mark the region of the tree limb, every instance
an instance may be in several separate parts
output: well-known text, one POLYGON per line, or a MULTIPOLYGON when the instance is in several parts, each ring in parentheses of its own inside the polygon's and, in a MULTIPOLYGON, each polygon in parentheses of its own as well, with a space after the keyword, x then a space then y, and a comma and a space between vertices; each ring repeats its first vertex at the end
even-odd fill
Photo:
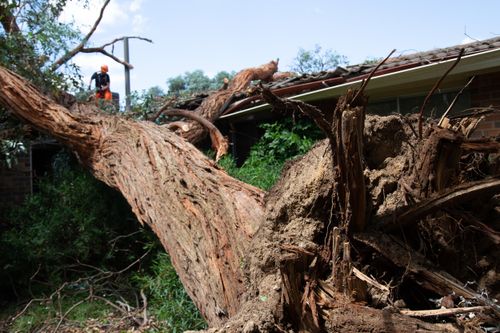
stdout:
POLYGON ((391 231, 399 227, 403 227, 408 224, 418 222, 418 219, 432 212, 449 206, 454 204, 458 204, 472 199, 490 195, 500 191, 500 178, 493 178, 491 179, 483 180, 459 185, 451 189, 432 198, 423 201, 399 213, 382 223, 381 229, 387 231, 391 231))
POLYGON ((106 56, 123 65, 130 69, 133 69, 133 66, 129 63, 123 60, 122 60, 105 50, 106 47, 114 44, 117 42, 122 41, 126 38, 131 39, 137 39, 145 41, 152 43, 152 40, 150 39, 138 36, 125 36, 118 38, 116 38, 110 42, 106 43, 99 47, 92 47, 86 48, 85 46, 101 21, 105 10, 110 1, 111 0, 106 0, 101 9, 99 16, 90 30, 87 34, 77 46, 62 56, 51 65, 51 70, 54 71, 74 57, 77 53, 101 53, 106 56))
POLYGON ((125 36, 117 38, 116 38, 110 42, 102 45, 101 48, 105 48, 106 47, 114 44, 120 41, 122 41, 126 39, 136 39, 144 41, 151 43, 153 43, 154 42, 150 39, 139 36, 125 36))
POLYGON ((6 33, 8 35, 15 33, 20 33, 21 31, 18 25, 15 17, 10 10, 8 6, 8 2, 4 1, 3 0, 0 4, 0 22, 6 33))
POLYGON ((442 124, 444 120, 448 114, 452 109, 455 105, 458 100, 458 99, 462 94, 466 88, 470 85, 475 78, 475 76, 472 76, 468 82, 462 88, 456 95, 450 105, 440 119, 438 123, 438 126, 442 126, 442 124))
POLYGON ((228 147, 228 142, 226 138, 220 132, 215 125, 206 119, 196 114, 191 111, 182 110, 178 109, 171 109, 161 112, 167 116, 180 116, 194 120, 198 122, 208 130, 211 140, 212 144, 212 148, 216 151, 216 156, 215 161, 218 161, 221 157, 227 153, 228 147))
POLYGON ((106 56, 109 57, 115 61, 129 68, 129 69, 133 69, 133 66, 129 63, 125 61, 120 59, 107 51, 104 49, 100 47, 97 47, 93 48, 85 48, 80 50, 80 53, 101 53, 106 56))
POLYGON ((489 299, 475 292, 446 272, 434 267, 429 261, 418 252, 399 243, 396 239, 381 233, 372 232, 372 233, 355 234, 355 239, 369 246, 388 259, 397 266, 405 269, 420 279, 420 284, 425 288, 433 291, 443 296, 453 292, 458 295, 475 301, 482 305, 489 307, 500 318, 500 307, 489 299))
POLYGON ((400 313, 404 315, 415 317, 428 317, 443 316, 447 316, 466 313, 477 312, 481 312, 489 310, 489 308, 485 306, 474 306, 472 307, 455 308, 445 309, 419 310, 401 310, 400 313))
POLYGON ((363 80, 362 84, 361 86, 352 100, 352 103, 354 103, 358 97, 358 96, 364 92, 364 90, 375 73, 390 57, 396 50, 397 49, 393 49, 386 58, 385 58, 381 61, 377 65, 370 73, 366 80, 363 80))
POLYGON ((104 11, 108 4, 109 4, 110 0, 106 0, 101 8, 99 15, 94 24, 88 33, 76 47, 65 54, 57 60, 51 65, 51 70, 54 71, 58 69, 62 65, 68 61, 72 58, 83 49, 85 45, 88 41, 97 28, 103 17, 104 11))
POLYGON ((457 58, 450 68, 446 71, 443 75, 436 83, 430 91, 424 100, 420 109, 419 114, 419 120, 418 124, 419 132, 419 137, 421 140, 422 136, 423 127, 422 122, 423 114, 425 107, 433 93, 437 90, 442 82, 450 72, 454 69, 461 59, 462 55, 464 54, 465 50, 466 49, 462 48, 457 58))
POLYGON ((101 53, 106 56, 123 65, 130 69, 131 69, 135 68, 131 64, 125 61, 120 59, 113 54, 105 50, 105 47, 115 44, 117 42, 122 41, 127 38, 130 39, 137 39, 149 42, 149 43, 153 43, 154 42, 150 39, 146 38, 137 36, 122 36, 124 37, 117 38, 112 41, 102 45, 103 46, 96 47, 82 48, 78 51, 81 53, 101 53))
POLYGON ((294 100, 281 98, 275 95, 270 89, 265 87, 262 85, 260 86, 262 97, 265 101, 278 110, 285 112, 292 112, 297 111, 301 113, 310 117, 316 124, 329 138, 332 137, 331 128, 331 122, 328 121, 322 111, 318 108, 312 105, 303 102, 298 100, 294 100))

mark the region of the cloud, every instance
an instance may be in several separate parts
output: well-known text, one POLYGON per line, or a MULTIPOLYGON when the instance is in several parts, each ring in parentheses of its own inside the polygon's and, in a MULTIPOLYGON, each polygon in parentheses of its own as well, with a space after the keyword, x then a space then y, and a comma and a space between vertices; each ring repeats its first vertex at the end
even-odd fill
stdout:
POLYGON ((479 40, 475 39, 472 38, 468 36, 462 40, 460 44, 466 44, 474 42, 476 42, 479 40))
MULTIPOLYGON (((122 22, 127 20, 129 16, 122 6, 121 6, 115 1, 111 1, 108 5, 105 11, 105 13, 103 17, 102 23, 106 25, 114 25, 117 23, 122 23, 122 22)), ((93 0, 99 2, 101 2, 98 0, 93 0)))
MULTIPOLYGON (((84 30, 92 26, 98 17, 104 1, 102 0, 89 0, 88 6, 84 7, 81 2, 73 1, 68 2, 60 17, 63 22, 74 22, 79 29, 84 30)), ((125 21, 129 18, 128 13, 124 10, 123 6, 120 6, 117 1, 111 1, 106 8, 100 25, 100 29, 107 26, 112 26, 125 21)))
POLYGON ((134 13, 139 12, 142 6, 143 0, 132 0, 129 6, 129 8, 130 12, 134 13))
POLYGON ((133 32, 136 33, 140 33, 144 31, 144 27, 147 22, 147 19, 142 15, 138 14, 133 16, 132 22, 133 32))

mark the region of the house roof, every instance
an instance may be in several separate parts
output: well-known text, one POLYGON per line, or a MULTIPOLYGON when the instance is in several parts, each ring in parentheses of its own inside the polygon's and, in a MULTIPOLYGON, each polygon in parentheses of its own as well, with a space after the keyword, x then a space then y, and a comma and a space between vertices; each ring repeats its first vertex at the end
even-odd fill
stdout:
MULTIPOLYGON (((500 37, 495 38, 444 48, 437 49, 389 58, 375 73, 366 90, 370 97, 381 98, 392 96, 411 91, 423 91, 436 82, 456 59, 462 48, 464 53, 460 62, 448 76, 446 80, 450 86, 460 86, 464 84, 467 76, 500 67, 500 37)), ((277 95, 309 102, 329 98, 334 98, 339 96, 349 88, 359 86, 360 82, 368 76, 377 64, 360 64, 323 72, 292 77, 269 83, 268 87, 277 95)), ((260 100, 260 96, 247 96, 229 105, 220 118, 225 119, 232 119, 271 109, 269 105, 260 100)))

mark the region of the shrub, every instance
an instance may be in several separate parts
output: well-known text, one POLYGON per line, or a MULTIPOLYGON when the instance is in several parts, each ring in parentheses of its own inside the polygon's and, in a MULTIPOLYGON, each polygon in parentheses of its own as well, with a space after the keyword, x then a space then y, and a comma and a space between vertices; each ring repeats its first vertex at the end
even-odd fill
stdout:
POLYGON ((263 135, 251 149, 249 156, 240 168, 237 167, 233 158, 228 156, 221 159, 218 163, 232 176, 262 189, 267 190, 276 182, 279 177, 284 164, 288 160, 306 153, 316 141, 324 137, 320 130, 310 121, 306 119, 302 119, 294 123, 291 118, 287 118, 279 122, 267 123, 260 126, 265 130, 263 135))
MULTIPOLYGON (((26 289, 32 275, 36 273, 36 280, 55 284, 62 280, 70 278, 67 266, 80 262, 98 266, 119 267, 132 257, 140 246, 134 242, 117 246, 110 241, 118 236, 137 230, 138 224, 134 222, 129 206, 120 194, 96 180, 87 172, 78 167, 60 166, 65 163, 55 159, 59 164, 55 169, 53 175, 43 178, 36 184, 38 192, 31 196, 19 207, 11 208, 7 213, 7 229, 0 234, 0 268, 0 290, 26 289), (123 251, 128 251, 127 255, 123 256, 123 251), (119 247, 121 253, 116 252, 119 247)), ((18 296, 23 296, 22 290, 18 296)))

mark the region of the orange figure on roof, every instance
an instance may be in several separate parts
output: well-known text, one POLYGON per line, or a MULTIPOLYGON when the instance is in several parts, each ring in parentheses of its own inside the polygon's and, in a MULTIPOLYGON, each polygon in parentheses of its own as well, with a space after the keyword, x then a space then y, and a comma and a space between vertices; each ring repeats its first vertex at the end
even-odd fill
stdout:
POLYGON ((110 78, 108 74, 107 75, 108 69, 108 65, 102 65, 100 72, 95 72, 91 77, 89 85, 89 90, 93 79, 95 81, 96 97, 96 102, 97 104, 99 99, 112 100, 112 94, 110 90, 110 78))

